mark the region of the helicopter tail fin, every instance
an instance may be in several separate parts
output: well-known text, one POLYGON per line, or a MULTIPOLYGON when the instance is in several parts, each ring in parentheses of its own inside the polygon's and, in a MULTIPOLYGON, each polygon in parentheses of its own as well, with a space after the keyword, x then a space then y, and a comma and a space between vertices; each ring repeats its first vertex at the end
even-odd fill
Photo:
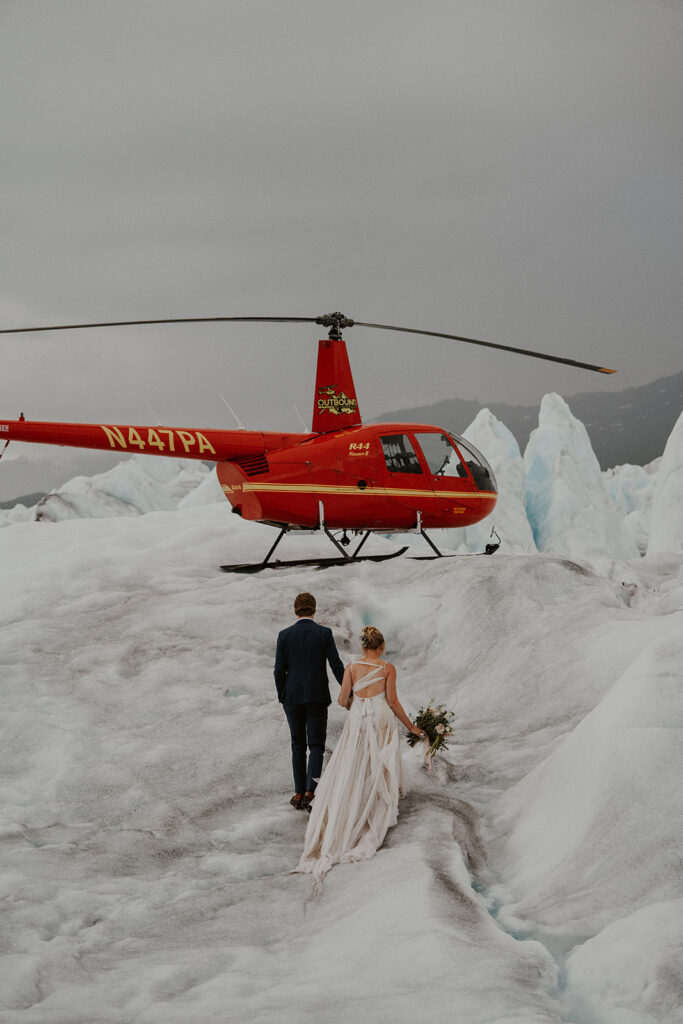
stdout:
POLYGON ((313 433, 322 433, 361 424, 361 418, 345 342, 341 339, 320 339, 319 345, 312 426, 313 433))

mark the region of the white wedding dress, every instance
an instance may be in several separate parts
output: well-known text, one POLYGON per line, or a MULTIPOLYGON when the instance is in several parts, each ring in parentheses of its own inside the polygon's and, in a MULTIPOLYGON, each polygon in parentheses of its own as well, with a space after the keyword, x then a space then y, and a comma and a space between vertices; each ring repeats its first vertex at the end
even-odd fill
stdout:
POLYGON ((388 704, 385 691, 367 698, 361 696, 363 690, 385 679, 386 664, 357 660, 353 664, 373 666, 373 670, 361 677, 353 686, 353 699, 340 740, 317 786, 305 837, 303 854, 295 871, 312 873, 318 882, 334 864, 370 859, 381 845, 389 827, 397 823, 398 803, 403 783, 399 736, 399 721, 388 704))

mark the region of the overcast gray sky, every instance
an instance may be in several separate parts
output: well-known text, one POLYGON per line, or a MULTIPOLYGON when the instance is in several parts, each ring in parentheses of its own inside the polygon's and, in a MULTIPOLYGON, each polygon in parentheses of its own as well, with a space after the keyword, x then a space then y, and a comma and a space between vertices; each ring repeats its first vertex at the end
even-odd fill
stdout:
MULTIPOLYGON (((197 315, 313 316, 338 309, 357 319, 452 332, 618 367, 614 378, 449 343, 358 329, 346 334, 362 410, 367 419, 389 410, 456 396, 530 404, 548 391, 621 390, 683 369, 683 197, 682 193, 683 5, 679 0, 379 0, 244 2, 197 0, 3 0, 0 6, 1 205, 0 321, 2 326, 197 315)), ((48 419, 234 426, 218 392, 223 393, 249 427, 300 429, 294 405, 310 423, 318 327, 237 326, 156 328, 0 338, 0 415, 48 419)))

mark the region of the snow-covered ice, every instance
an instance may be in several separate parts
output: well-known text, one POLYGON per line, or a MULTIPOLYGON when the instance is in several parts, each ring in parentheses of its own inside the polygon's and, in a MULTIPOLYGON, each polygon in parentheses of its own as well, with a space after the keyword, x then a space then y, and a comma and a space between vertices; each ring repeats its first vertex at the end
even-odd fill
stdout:
POLYGON ((584 425, 574 416, 563 398, 554 393, 543 397, 539 414, 539 426, 531 433, 524 457, 526 472, 526 509, 537 547, 544 552, 592 560, 607 555, 618 560, 637 557, 638 549, 635 540, 625 527, 609 496, 607 488, 584 425))
POLYGON ((657 476, 652 513, 652 524, 647 552, 654 553, 665 551, 683 551, 683 414, 682 412, 668 439, 657 476))
MULTIPOLYGON (((0 891, 3 903, 0 1019, 6 1024, 213 1024, 220 1022, 405 1022, 433 1018, 479 1024, 673 1024, 681 1019, 683 972, 680 773, 683 726, 683 553, 589 564, 546 554, 354 565, 325 570, 289 569, 245 577, 220 573, 218 564, 259 559, 272 541, 274 531, 232 517, 206 476, 202 504, 134 516, 20 523, 0 532, 0 657, 2 688, 0 891), (428 776, 406 744, 408 787, 398 823, 371 862, 334 868, 320 898, 312 898, 309 878, 289 874, 299 858, 307 817, 291 808, 289 736, 271 676, 276 632, 291 621, 291 600, 302 589, 318 595, 319 619, 333 628, 344 660, 353 655, 360 626, 374 621, 387 635, 401 696, 409 710, 432 697, 456 709, 456 742, 428 776)), ((287 537, 282 555, 327 550, 316 537, 287 537)), ((335 747, 345 713, 333 703, 327 745, 335 747)))
POLYGON ((611 498, 618 512, 624 517, 634 512, 641 512, 647 514, 651 512, 656 476, 661 464, 661 456, 651 463, 643 467, 629 464, 620 465, 605 471, 603 475, 611 498))
MULTIPOLYGON (((592 936, 617 919, 651 902, 675 898, 680 892, 680 842, 683 817, 683 788, 680 784, 683 761, 683 632, 672 636, 667 619, 637 630, 638 647, 628 644, 628 666, 597 704, 523 779, 500 797, 493 811, 496 850, 506 873, 503 919, 519 932, 530 924, 554 946, 565 951, 592 936), (518 901, 512 893, 524 893, 518 901)), ((599 693, 602 681, 596 681, 595 692, 599 693)))
POLYGON ((32 509, 20 504, 7 510, 0 510, 0 526, 30 521, 53 522, 77 518, 136 516, 152 511, 169 510, 180 507, 226 501, 214 471, 200 461, 162 458, 139 454, 132 456, 106 471, 91 477, 79 476, 71 479, 45 496, 32 509))
POLYGON ((200 462, 134 454, 131 459, 93 477, 76 477, 48 495, 39 504, 35 513, 38 520, 54 522, 69 518, 81 518, 87 516, 103 517, 142 514, 152 511, 173 509, 211 474, 209 468, 200 462))
POLYGON ((651 463, 643 467, 626 464, 614 467, 603 473, 610 497, 617 511, 622 517, 625 526, 635 541, 640 554, 646 554, 651 526, 651 513, 657 474, 661 463, 661 456, 651 463))
POLYGON ((568 959, 567 970, 570 1013, 575 1020, 592 1020, 599 1024, 649 1024, 653 1021, 681 1021, 683 998, 680 981, 683 958, 683 900, 679 899, 650 904, 616 921, 577 949, 568 959))
POLYGON ((495 523, 501 542, 501 551, 507 553, 528 553, 536 551, 536 547, 525 509, 525 480, 524 463, 517 441, 507 427, 487 409, 482 409, 464 433, 464 437, 483 453, 493 469, 499 492, 498 502, 491 518, 464 529, 444 531, 452 548, 459 551, 482 552, 490 541, 491 523, 495 523))

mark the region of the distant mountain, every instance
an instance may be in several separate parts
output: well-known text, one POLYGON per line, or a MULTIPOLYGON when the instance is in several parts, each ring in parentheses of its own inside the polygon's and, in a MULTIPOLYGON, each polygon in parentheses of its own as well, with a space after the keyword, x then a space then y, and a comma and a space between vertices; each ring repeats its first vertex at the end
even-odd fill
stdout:
MULTIPOLYGON (((627 463, 643 466, 662 455, 668 437, 683 408, 683 372, 616 393, 597 392, 581 394, 566 398, 573 414, 583 422, 589 434, 594 451, 603 469, 627 463)), ((429 405, 387 413, 378 418, 379 422, 398 420, 439 424, 456 433, 462 433, 475 417, 482 405, 475 401, 455 398, 429 405)), ((490 403, 487 407, 506 425, 516 438, 523 452, 531 432, 538 424, 538 407, 490 403)))
POLYGON ((0 501, 0 509, 9 509, 18 504, 22 504, 29 508, 36 504, 44 496, 44 492, 37 492, 19 496, 6 501, 0 501))

